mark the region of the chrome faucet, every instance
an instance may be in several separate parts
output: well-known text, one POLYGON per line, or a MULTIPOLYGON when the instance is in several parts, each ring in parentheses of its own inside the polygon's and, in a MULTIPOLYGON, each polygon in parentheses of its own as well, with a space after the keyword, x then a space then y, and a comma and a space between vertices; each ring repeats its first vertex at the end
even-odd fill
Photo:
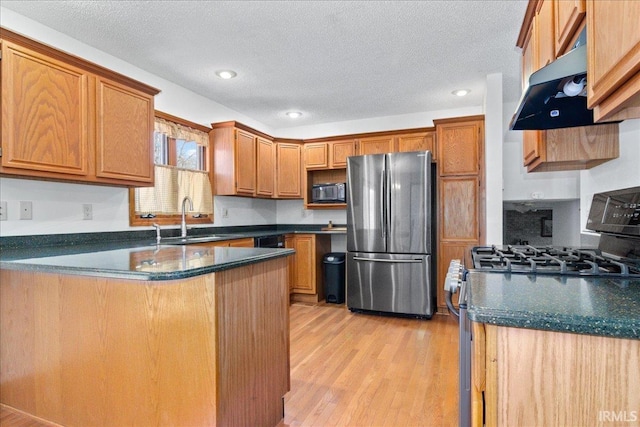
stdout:
POLYGON ((187 235, 187 227, 185 217, 185 207, 187 200, 189 203, 189 210, 193 210, 193 204, 191 198, 187 196, 185 196, 182 201, 181 214, 181 237, 186 237, 187 235))
POLYGON ((156 243, 159 244, 160 244, 161 239, 160 226, 160 225, 156 223, 152 223, 153 227, 155 227, 156 233, 156 243))

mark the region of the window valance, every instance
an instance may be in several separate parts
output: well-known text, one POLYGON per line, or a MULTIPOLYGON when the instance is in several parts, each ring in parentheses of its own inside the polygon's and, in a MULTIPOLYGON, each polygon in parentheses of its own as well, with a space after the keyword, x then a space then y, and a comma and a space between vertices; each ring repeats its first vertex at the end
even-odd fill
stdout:
POLYGON ((162 133, 172 138, 188 141, 193 141, 202 146, 208 147, 209 143, 209 137, 207 133, 184 125, 172 122, 155 116, 154 132, 162 133))

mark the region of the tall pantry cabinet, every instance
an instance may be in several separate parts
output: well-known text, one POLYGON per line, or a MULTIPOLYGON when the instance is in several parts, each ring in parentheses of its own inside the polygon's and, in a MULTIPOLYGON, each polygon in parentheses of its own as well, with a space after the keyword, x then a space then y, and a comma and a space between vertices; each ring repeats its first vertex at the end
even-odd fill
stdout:
POLYGON ((470 247, 484 244, 484 116, 471 116, 449 119, 435 120, 438 155, 437 167, 438 171, 437 205, 438 213, 437 284, 437 310, 441 313, 447 312, 444 296, 443 282, 451 259, 463 259, 470 247))

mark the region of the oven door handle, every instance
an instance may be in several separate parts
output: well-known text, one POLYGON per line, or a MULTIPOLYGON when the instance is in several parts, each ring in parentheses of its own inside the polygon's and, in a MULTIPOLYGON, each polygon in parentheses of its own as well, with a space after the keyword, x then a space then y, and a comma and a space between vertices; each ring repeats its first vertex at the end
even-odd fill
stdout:
POLYGON ((452 292, 447 290, 445 293, 445 301, 447 305, 449 311, 454 315, 459 318, 460 316, 459 312, 455 307, 453 304, 452 299, 452 292))

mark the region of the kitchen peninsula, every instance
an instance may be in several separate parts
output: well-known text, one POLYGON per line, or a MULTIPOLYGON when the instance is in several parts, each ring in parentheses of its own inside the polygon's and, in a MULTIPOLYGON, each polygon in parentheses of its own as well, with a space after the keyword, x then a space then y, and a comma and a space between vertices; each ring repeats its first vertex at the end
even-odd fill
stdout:
POLYGON ((0 370, 2 377, 0 392, 2 404, 42 419, 63 425, 119 426, 124 425, 276 425, 283 417, 283 396, 289 389, 289 340, 287 258, 293 251, 288 249, 213 247, 204 245, 172 246, 159 245, 125 248, 0 262, 0 370))

